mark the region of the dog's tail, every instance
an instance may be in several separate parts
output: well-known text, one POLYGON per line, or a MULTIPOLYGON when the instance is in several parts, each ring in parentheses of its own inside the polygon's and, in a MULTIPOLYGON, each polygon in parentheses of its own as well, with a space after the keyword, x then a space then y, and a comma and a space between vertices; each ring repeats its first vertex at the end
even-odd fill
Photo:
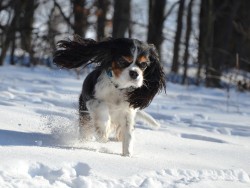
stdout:
POLYGON ((105 66, 105 62, 109 62, 111 57, 110 53, 110 45, 109 43, 104 41, 102 42, 96 42, 95 40, 91 39, 84 39, 77 35, 75 35, 73 40, 60 40, 57 44, 57 49, 54 54, 53 62, 57 65, 63 68, 69 68, 67 69, 77 68, 82 66, 86 66, 95 62, 97 66, 105 66))
POLYGON ((160 125, 152 116, 147 113, 143 111, 137 111, 136 118, 137 121, 142 121, 142 122, 155 127, 159 128, 160 126, 160 125))

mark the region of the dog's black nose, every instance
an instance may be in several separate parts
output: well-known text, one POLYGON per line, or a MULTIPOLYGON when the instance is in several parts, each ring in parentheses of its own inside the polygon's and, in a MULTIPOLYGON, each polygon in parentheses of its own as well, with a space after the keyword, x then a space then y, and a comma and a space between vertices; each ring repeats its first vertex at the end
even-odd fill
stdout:
POLYGON ((138 76, 139 75, 138 72, 130 70, 129 73, 129 74, 132 79, 136 79, 138 76))

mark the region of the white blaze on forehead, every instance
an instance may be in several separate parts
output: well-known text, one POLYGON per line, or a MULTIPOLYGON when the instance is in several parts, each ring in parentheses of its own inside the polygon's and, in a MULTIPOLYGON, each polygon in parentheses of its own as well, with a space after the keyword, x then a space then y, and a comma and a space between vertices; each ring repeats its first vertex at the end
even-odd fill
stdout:
POLYGON ((138 49, 136 41, 134 39, 133 44, 134 42, 134 46, 133 59, 133 63, 135 63, 137 58, 138 53, 138 49))

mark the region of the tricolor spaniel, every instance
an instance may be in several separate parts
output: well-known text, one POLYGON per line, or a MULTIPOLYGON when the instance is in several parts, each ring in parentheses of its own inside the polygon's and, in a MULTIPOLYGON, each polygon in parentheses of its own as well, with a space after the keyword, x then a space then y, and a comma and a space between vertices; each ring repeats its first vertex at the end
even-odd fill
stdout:
POLYGON ((82 138, 87 139, 90 137, 92 131, 94 130, 96 139, 106 142, 112 133, 118 141, 122 141, 122 154, 129 157, 132 153, 133 137, 135 119, 136 115, 145 119, 154 124, 158 124, 146 113, 138 111, 147 107, 158 92, 166 89, 164 72, 160 64, 158 55, 154 45, 145 43, 135 39, 122 38, 114 39, 110 38, 100 42, 97 42, 91 39, 83 39, 79 37, 75 37, 74 41, 68 40, 63 40, 58 42, 58 48, 54 55, 54 62, 59 66, 70 69, 91 64, 96 64, 95 69, 85 78, 79 100, 79 111, 80 131, 82 138))

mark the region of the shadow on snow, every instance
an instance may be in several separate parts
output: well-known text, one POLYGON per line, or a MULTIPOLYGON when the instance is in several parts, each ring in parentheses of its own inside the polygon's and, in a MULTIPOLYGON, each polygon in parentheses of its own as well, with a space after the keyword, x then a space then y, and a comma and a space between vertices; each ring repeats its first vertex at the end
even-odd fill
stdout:
POLYGON ((1 130, 0 128, 0 145, 3 146, 47 146, 56 147, 60 145, 60 143, 58 139, 56 139, 54 135, 50 134, 39 133, 27 132, 21 132, 9 130, 1 130))

